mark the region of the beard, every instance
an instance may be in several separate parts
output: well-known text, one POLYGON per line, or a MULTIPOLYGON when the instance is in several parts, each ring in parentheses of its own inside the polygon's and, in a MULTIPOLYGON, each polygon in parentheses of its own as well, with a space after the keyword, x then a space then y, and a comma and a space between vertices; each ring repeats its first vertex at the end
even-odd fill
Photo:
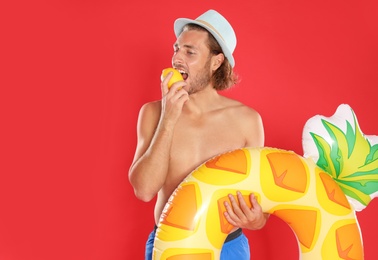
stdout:
POLYGON ((200 70, 200 71, 195 77, 191 78, 190 89, 189 87, 188 94, 190 95, 201 91, 207 87, 211 81, 210 67, 211 59, 208 59, 202 70, 200 70))

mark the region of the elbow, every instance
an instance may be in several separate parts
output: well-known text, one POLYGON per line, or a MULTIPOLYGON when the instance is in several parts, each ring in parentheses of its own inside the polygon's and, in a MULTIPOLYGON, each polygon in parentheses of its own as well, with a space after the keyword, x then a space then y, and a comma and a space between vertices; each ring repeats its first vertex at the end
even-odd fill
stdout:
POLYGON ((152 193, 149 189, 148 190, 145 184, 139 184, 136 182, 132 182, 134 181, 130 178, 129 180, 134 190, 135 197, 144 202, 148 202, 152 200, 155 197, 156 193, 152 193))
POLYGON ((151 194, 147 192, 139 190, 135 188, 134 189, 134 193, 136 197, 140 200, 144 202, 149 202, 153 199, 155 195, 153 194, 151 194))
POLYGON ((129 181, 132 186, 133 187, 135 196, 140 200, 144 202, 148 202, 152 200, 155 197, 156 193, 157 192, 152 191, 148 184, 142 179, 137 178, 137 176, 134 172, 134 175, 130 168, 129 175, 129 181))

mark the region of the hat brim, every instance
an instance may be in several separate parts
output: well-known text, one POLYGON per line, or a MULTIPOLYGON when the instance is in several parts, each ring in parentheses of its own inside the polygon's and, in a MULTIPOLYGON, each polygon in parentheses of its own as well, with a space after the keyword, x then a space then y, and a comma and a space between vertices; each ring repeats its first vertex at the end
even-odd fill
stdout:
POLYGON ((203 23, 199 22, 196 20, 185 18, 178 18, 174 23, 174 30, 176 37, 178 37, 182 31, 185 25, 189 24, 189 23, 198 25, 204 28, 210 32, 214 37, 221 47, 223 52, 225 56, 228 60, 232 68, 233 67, 235 66, 235 62, 232 54, 225 44, 224 43, 223 39, 210 27, 203 23))

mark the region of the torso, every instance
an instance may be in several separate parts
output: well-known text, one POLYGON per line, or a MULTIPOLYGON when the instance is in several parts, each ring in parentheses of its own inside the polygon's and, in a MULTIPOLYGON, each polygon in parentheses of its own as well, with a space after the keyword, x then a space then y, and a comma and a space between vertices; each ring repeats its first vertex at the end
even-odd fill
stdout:
MULTIPOLYGON (((236 101, 224 97, 220 97, 221 101, 217 108, 202 114, 195 114, 183 111, 182 115, 176 125, 172 143, 168 176, 164 185, 159 192, 155 208, 155 222, 158 222, 162 211, 171 194, 184 178, 200 165, 209 159, 222 153, 251 145, 251 141, 256 122, 253 122, 258 114, 253 110, 236 101)), ((262 145, 258 141, 255 145, 262 145)))

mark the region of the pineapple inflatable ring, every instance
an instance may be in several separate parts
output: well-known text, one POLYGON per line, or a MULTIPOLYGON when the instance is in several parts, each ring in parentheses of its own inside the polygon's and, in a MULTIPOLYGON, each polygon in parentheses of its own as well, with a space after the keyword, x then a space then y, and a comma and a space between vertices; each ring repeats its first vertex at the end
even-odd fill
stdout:
POLYGON ((208 260, 219 259, 222 247, 227 235, 233 228, 224 217, 224 201, 228 199, 228 194, 234 194, 239 189, 247 199, 251 192, 254 193, 264 212, 277 216, 291 227, 299 244, 301 259, 364 259, 361 232, 354 212, 364 209, 378 193, 378 136, 364 136, 360 130, 353 110, 347 105, 342 104, 332 117, 315 116, 306 123, 303 133, 303 146, 305 153, 303 157, 292 152, 274 148, 245 148, 225 153, 210 160, 201 165, 184 180, 173 193, 166 205, 160 219, 155 238, 153 259, 158 260, 208 260))

